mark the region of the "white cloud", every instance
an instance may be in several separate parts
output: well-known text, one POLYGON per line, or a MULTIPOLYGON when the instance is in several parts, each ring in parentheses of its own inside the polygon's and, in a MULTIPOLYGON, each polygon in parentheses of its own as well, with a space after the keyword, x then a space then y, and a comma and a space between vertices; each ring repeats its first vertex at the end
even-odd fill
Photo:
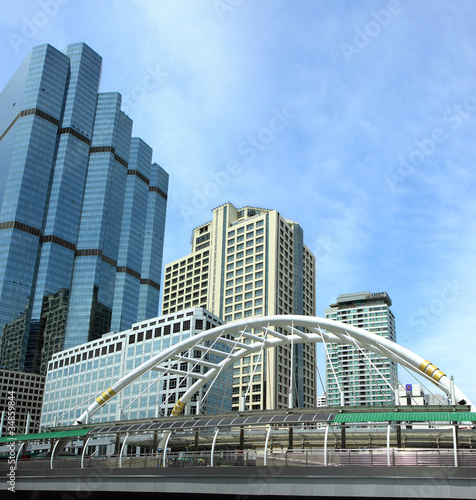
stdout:
MULTIPOLYGON (((47 41, 62 50, 66 44, 84 40, 103 57, 102 91, 121 91, 134 123, 134 132, 154 147, 154 159, 170 173, 170 184, 165 262, 183 256, 188 252, 191 228, 211 218, 211 208, 226 201, 276 208, 286 217, 301 223, 308 247, 320 254, 327 238, 332 251, 319 256, 318 283, 318 315, 340 294, 362 290, 387 291, 393 299, 398 331, 417 349, 427 350, 435 363, 440 359, 458 379, 469 385, 473 334, 470 319, 475 301, 474 273, 476 253, 474 147, 476 108, 457 125, 444 114, 466 104, 476 92, 474 69, 476 38, 472 21, 476 13, 474 3, 462 0, 457 5, 439 0, 426 5, 402 1, 403 10, 348 63, 340 47, 341 42, 353 43, 356 27, 361 29, 384 4, 373 0, 360 5, 338 2, 243 1, 221 19, 210 0, 84 2, 67 3, 53 20, 16 55, 8 43, 0 45, 3 86, 32 46, 47 41), (209 196, 192 217, 184 217, 183 209, 234 160, 242 163, 246 158, 237 149, 267 126, 274 110, 287 106, 296 117, 213 196, 209 196), (468 288, 458 301, 448 305, 431 327, 419 332, 409 317, 437 297, 446 279, 459 278, 468 288), (420 165, 403 171, 400 165, 435 128, 442 128, 447 136, 420 165), (140 86, 151 70, 167 74, 141 95, 140 86), (393 190, 387 177, 401 175, 393 190)), ((5 6, 0 26, 4 41, 11 30, 21 30, 21 16, 31 17, 39 7, 36 1, 23 1, 20 7, 5 6)))

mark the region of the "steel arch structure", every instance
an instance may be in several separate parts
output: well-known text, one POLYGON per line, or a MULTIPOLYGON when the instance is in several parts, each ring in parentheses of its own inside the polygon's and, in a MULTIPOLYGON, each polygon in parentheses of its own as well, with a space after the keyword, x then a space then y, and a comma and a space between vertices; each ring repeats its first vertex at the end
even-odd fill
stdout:
POLYGON ((169 348, 162 351, 131 371, 99 395, 93 403, 81 414, 76 424, 87 424, 92 415, 117 394, 148 371, 162 366, 161 370, 180 375, 190 375, 198 379, 175 404, 172 415, 180 415, 187 404, 198 390, 216 377, 219 373, 247 355, 258 352, 262 349, 285 345, 307 343, 334 343, 354 346, 384 356, 413 371, 434 384, 448 395, 453 395, 455 402, 465 400, 466 404, 473 405, 459 388, 437 367, 419 355, 396 343, 361 328, 324 318, 295 315, 278 315, 246 319, 225 324, 200 333, 180 342, 169 348), (193 362, 209 369, 204 374, 188 373, 163 367, 164 363, 174 364, 179 361, 193 362), (189 358, 181 354, 191 349, 217 354, 225 358, 215 365, 204 359, 189 358), (203 344, 209 341, 219 341, 231 347, 230 352, 218 351, 203 344), (249 332, 249 330, 260 330, 264 332, 263 337, 249 332), (250 339, 250 343, 239 342, 236 337, 250 339), (286 330, 287 334, 275 331, 280 328, 286 330))

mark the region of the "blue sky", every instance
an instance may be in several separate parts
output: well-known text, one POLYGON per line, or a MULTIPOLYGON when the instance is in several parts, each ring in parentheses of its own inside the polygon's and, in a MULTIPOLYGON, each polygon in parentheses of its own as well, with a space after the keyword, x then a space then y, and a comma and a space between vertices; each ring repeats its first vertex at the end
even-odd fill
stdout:
MULTIPOLYGON (((350 0, 240 0, 124 1, 3 1, 0 23, 1 89, 33 46, 47 42, 62 50, 69 43, 84 41, 103 57, 101 91, 119 91, 123 96, 123 107, 134 121, 134 132, 154 148, 154 159, 171 174, 164 260, 168 262, 189 253, 191 229, 211 218, 211 209, 225 202, 273 208, 303 226, 306 243, 317 256, 317 316, 340 294, 364 290, 389 292, 397 322, 397 340, 443 369, 476 404, 476 393, 471 374, 475 353, 476 256, 475 146, 476 118, 476 4, 468 0, 411 2, 402 0, 354 2, 350 0)), ((408 375, 401 372, 402 383, 411 382, 408 375)))

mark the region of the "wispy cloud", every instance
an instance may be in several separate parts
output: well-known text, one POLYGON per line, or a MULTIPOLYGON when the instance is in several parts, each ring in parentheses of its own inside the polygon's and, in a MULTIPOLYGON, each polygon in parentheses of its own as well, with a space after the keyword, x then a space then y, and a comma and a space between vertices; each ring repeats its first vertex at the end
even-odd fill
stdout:
POLYGON ((470 354, 474 352, 472 305, 475 301, 476 209, 474 197, 476 178, 474 173, 476 112, 471 110, 476 92, 474 69, 476 38, 473 23, 476 7, 470 0, 454 3, 442 0, 424 4, 400 0, 402 8, 349 62, 343 54, 341 43, 354 43, 357 29, 373 32, 376 13, 388 8, 388 2, 373 0, 363 3, 268 0, 235 2, 236 7, 220 18, 211 0, 185 0, 173 3, 160 0, 66 3, 38 34, 14 52, 8 42, 8 32, 22 32, 22 17, 29 19, 41 8, 36 0, 22 2, 22 8, 5 5, 0 25, 4 43, 0 45, 3 85, 32 46, 48 41, 60 49, 70 42, 84 41, 103 56, 102 91, 121 91, 134 123, 134 132, 154 147, 154 159, 171 173, 165 258, 166 263, 190 252, 189 237, 193 227, 211 218, 211 208, 226 201, 274 208, 302 225, 308 246, 318 255, 317 315, 341 293, 364 290, 389 292, 399 331, 407 345, 444 367, 475 401, 476 394, 470 384, 470 354), (247 164, 189 218, 183 217, 183 208, 234 161, 242 164, 246 159, 237 148, 269 125, 274 110, 285 107, 295 118, 247 164), (445 305, 445 310, 422 332, 411 320, 413 313, 437 300, 446 280, 455 279, 467 287, 458 300, 445 305), (414 151, 422 150, 437 128, 446 134, 430 153, 428 146, 420 164, 401 167, 401 157, 407 161, 414 151), (167 75, 140 95, 139 88, 152 67, 167 75), (392 189, 387 179, 394 174, 401 177, 392 189))

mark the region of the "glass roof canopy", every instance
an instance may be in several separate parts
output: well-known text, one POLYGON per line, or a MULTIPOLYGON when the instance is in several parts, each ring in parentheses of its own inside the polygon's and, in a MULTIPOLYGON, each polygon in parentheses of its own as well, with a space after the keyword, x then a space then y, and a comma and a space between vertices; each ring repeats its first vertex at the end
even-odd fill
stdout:
POLYGON ((424 411, 420 408, 408 411, 387 408, 383 411, 343 411, 337 407, 335 412, 329 412, 330 408, 295 410, 286 410, 255 412, 251 414, 225 414, 221 416, 211 415, 207 417, 203 416, 196 416, 166 417, 159 420, 151 421, 116 423, 110 425, 104 424, 93 426, 71 426, 67 428, 34 434, 0 437, 0 445, 15 441, 35 441, 45 439, 58 439, 66 437, 90 437, 111 434, 148 434, 156 432, 181 431, 185 432, 251 426, 255 427, 268 426, 287 426, 321 424, 347 425, 358 424, 383 424, 393 422, 476 422, 476 413, 467 411, 462 408, 455 412, 453 407, 436 408, 426 407, 424 411))
POLYGON ((257 426, 262 425, 281 424, 285 425, 294 424, 301 424, 332 422, 336 413, 321 413, 309 414, 272 415, 268 415, 226 418, 217 418, 194 420, 180 420, 138 424, 126 425, 118 425, 107 427, 98 427, 92 428, 88 434, 100 434, 142 432, 170 430, 191 430, 196 429, 233 427, 251 425, 257 426))

